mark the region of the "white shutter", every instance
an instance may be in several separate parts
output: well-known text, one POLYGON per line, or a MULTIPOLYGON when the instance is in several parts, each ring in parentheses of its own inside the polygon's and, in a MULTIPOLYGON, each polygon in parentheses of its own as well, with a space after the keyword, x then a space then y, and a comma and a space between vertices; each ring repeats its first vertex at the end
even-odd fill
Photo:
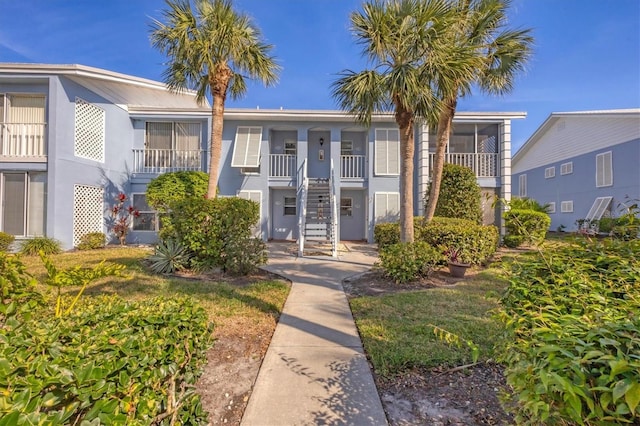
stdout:
POLYGON ((175 149, 179 151, 195 151, 200 149, 200 135, 201 127, 200 123, 179 123, 175 123, 175 149))
POLYGON ((519 191, 518 193, 520 198, 528 196, 527 195, 527 174, 523 174, 519 176, 519 191))
POLYGON ((40 124, 45 123, 45 100, 44 96, 23 95, 25 96, 10 95, 8 98, 9 104, 7 122, 11 123, 34 124, 40 124))
POLYGON ((609 197, 599 197, 595 199, 594 203, 588 213, 585 219, 590 221, 595 220, 600 220, 600 219, 611 203, 612 197, 608 196, 609 197))
POLYGON ((400 201, 400 193, 392 193, 376 192, 374 200, 375 204, 374 207, 375 221, 376 223, 397 221, 399 219, 400 201))
POLYGON ((377 129, 375 135, 375 175, 398 175, 400 171, 400 145, 399 130, 395 129, 377 129))
POLYGON ((231 167, 259 167, 260 155, 260 145, 262 137, 262 127, 251 127, 239 126, 237 129, 231 167))
POLYGON ((241 190, 243 191, 238 191, 237 196, 240 198, 256 202, 259 206, 259 218, 257 223, 252 227, 253 235, 259 238, 261 235, 261 229, 260 224, 262 216, 262 191, 257 191, 241 190))
POLYGON ((604 187, 613 185, 612 157, 612 151, 596 155, 596 187, 604 187))

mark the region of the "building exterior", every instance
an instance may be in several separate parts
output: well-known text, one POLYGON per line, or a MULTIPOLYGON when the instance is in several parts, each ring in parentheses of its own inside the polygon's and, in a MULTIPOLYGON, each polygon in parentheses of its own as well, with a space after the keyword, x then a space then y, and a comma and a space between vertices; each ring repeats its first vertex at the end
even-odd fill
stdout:
MULTIPOLYGON (((41 234, 60 240, 66 249, 76 246, 81 236, 89 232, 109 232, 115 198, 124 191, 142 215, 133 222, 128 242, 151 243, 157 239, 158 219, 146 203, 145 192, 148 182, 162 173, 181 170, 207 170, 211 113, 209 104, 197 105, 193 93, 171 94, 162 83, 79 65, 0 64, 0 230, 24 239, 41 234)), ((397 219, 399 208, 399 133, 392 114, 376 115, 367 129, 356 123, 351 116, 339 111, 226 109, 219 186, 220 196, 241 196, 260 203, 262 217, 254 232, 265 239, 306 241, 372 240, 374 223, 397 219)), ((524 113, 460 113, 456 115, 446 161, 472 167, 486 195, 485 222, 500 224, 500 215, 491 205, 494 196, 510 198, 510 121, 526 117, 524 113)), ((433 155, 435 138, 426 126, 416 126, 415 214, 421 214, 433 155)))
POLYGON ((552 113, 513 157, 513 196, 527 197, 551 206, 551 229, 578 230, 578 220, 597 220, 606 215, 618 216, 625 208, 625 204, 636 202, 640 197, 640 109, 552 113))

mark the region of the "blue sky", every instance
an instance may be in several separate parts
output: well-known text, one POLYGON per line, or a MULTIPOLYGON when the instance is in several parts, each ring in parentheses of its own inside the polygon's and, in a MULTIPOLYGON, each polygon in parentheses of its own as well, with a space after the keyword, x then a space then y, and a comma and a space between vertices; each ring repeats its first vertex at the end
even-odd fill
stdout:
MULTIPOLYGON (((477 92, 459 102, 459 111, 526 111, 528 118, 512 122, 512 139, 517 150, 552 112, 640 107, 640 0, 513 0, 509 16, 512 27, 532 28, 535 39, 535 52, 524 73, 517 79, 514 92, 502 97, 490 97, 477 92)), ((162 0, 0 0, 0 62, 29 62, 55 64, 76 63, 161 81, 163 57, 150 45, 148 34, 151 18, 159 18, 164 5, 162 0)), ((342 69, 362 70, 366 65, 349 30, 349 13, 361 7, 361 0, 234 0, 235 7, 253 17, 267 41, 275 46, 273 53, 283 68, 278 85, 270 89, 253 84, 243 99, 227 102, 227 107, 306 109, 335 109, 336 105, 328 88, 342 69)))

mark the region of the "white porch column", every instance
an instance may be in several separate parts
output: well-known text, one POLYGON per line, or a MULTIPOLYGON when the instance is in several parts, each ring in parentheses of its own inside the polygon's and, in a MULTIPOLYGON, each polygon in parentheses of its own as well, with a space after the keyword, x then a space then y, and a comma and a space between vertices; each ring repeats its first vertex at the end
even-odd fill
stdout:
POLYGON ((421 124, 418 129, 417 134, 417 141, 416 145, 417 149, 417 169, 418 167, 417 174, 418 180, 417 185, 418 199, 414 201, 417 202, 417 214, 420 216, 424 215, 424 198, 428 188, 430 170, 429 169, 429 127, 425 124, 421 124))
POLYGON ((501 200, 499 212, 500 211, 499 225, 500 235, 504 236, 506 232, 504 221, 502 215, 507 209, 507 205, 511 199, 511 120, 504 120, 503 124, 500 127, 501 138, 500 151, 500 196, 501 200))

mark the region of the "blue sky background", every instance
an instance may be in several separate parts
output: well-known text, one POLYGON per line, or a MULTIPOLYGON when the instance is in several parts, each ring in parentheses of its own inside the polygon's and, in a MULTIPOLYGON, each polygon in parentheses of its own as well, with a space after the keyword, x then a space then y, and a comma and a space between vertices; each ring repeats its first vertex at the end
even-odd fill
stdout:
MULTIPOLYGON (((528 118, 512 122, 512 139, 518 149, 552 112, 640 107, 640 0, 513 0, 510 15, 511 26, 533 28, 535 40, 535 51, 525 73, 518 77, 514 92, 502 97, 489 97, 477 92, 459 102, 459 111, 526 111, 528 118)), ((149 43, 149 24, 165 6, 163 0, 0 0, 0 62, 29 62, 55 64, 76 63, 161 81, 163 57, 149 43)), ((275 46, 274 54, 283 68, 278 86, 266 89, 253 84, 243 99, 227 102, 227 107, 306 109, 335 109, 336 105, 328 88, 342 69, 362 70, 366 65, 349 30, 349 14, 362 6, 361 0, 234 0, 236 9, 248 13, 262 30, 266 40, 275 46)))

